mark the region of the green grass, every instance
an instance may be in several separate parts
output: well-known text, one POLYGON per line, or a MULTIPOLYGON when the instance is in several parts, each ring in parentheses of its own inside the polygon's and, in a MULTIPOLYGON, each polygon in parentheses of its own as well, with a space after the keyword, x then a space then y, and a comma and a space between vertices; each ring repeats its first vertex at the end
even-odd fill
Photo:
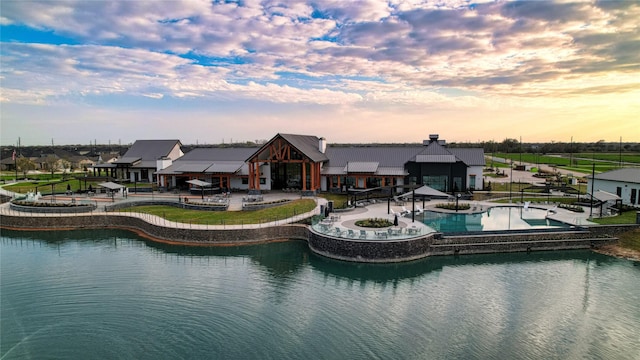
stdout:
MULTIPOLYGON (((76 192, 81 189, 85 190, 85 182, 74 179, 69 179, 63 183, 61 178, 51 181, 35 181, 21 182, 4 186, 3 189, 21 194, 25 194, 28 192, 35 192, 36 190, 45 196, 52 193, 51 183, 54 183, 54 191, 57 193, 64 193, 67 189, 67 185, 69 185, 72 191, 76 192)), ((97 182, 86 181, 86 187, 92 186, 95 190, 97 187, 97 182)))
MULTIPOLYGON (((595 162, 595 168, 597 173, 613 170, 619 168, 619 163, 620 155, 613 153, 577 153, 572 156, 568 154, 560 154, 553 156, 530 153, 495 153, 493 156, 513 160, 514 164, 518 164, 522 159, 522 162, 534 164, 545 164, 551 166, 561 167, 563 169, 577 172, 587 174, 592 172, 593 165, 595 162), (571 159, 573 159, 573 164, 570 164, 571 159), (596 162, 592 159, 601 160, 596 162), (602 161, 609 161, 608 163, 602 161)), ((634 153, 622 155, 622 161, 633 163, 640 165, 640 154, 634 153)))
POLYGON ((633 230, 624 233, 619 236, 619 245, 626 248, 640 252, 640 227, 633 230))
POLYGON ((333 201, 334 203, 334 208, 337 209, 343 209, 347 207, 348 199, 347 195, 343 194, 325 193, 321 194, 317 196, 324 198, 328 201, 333 201))
POLYGON ((591 221, 602 225, 623 224, 636 224, 636 211, 627 211, 620 215, 609 217, 599 218, 595 218, 591 221))
POLYGON ((314 200, 310 199, 299 199, 286 204, 265 209, 250 211, 212 211, 184 209, 170 206, 137 206, 122 210, 124 212, 135 212, 151 214, 176 222, 197 224, 214 225, 228 225, 255 224, 280 220, 311 211, 315 208, 316 204, 314 200))
POLYGON ((592 159, 608 161, 615 162, 619 162, 621 158, 623 162, 628 162, 633 163, 640 164, 640 154, 636 153, 622 153, 621 157, 619 153, 577 153, 573 155, 576 158, 592 159))

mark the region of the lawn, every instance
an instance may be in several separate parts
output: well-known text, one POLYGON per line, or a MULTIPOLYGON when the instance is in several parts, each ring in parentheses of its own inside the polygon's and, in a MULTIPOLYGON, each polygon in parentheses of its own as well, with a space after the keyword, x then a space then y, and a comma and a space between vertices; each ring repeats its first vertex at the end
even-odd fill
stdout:
POLYGON ((624 211, 621 215, 609 217, 599 218, 595 218, 591 221, 602 225, 623 224, 636 224, 636 211, 624 211))
MULTIPOLYGON (((594 162, 596 173, 599 173, 612 170, 619 167, 620 154, 608 153, 597 153, 593 154, 587 153, 577 153, 572 156, 565 154, 553 155, 555 156, 530 153, 494 153, 494 157, 504 158, 513 160, 514 164, 518 164, 520 161, 532 164, 546 164, 550 166, 557 166, 563 169, 587 174, 592 172, 594 162), (574 164, 569 164, 572 158, 574 164)), ((621 156, 623 162, 634 163, 640 165, 640 154, 634 153, 624 154, 621 156)))
POLYGON ((619 245, 625 248, 631 249, 640 252, 640 227, 633 230, 624 233, 619 236, 619 245))
POLYGON ((347 195, 343 194, 325 193, 321 194, 317 196, 324 198, 328 201, 333 201, 334 203, 334 208, 337 209, 342 209, 347 208, 348 203, 348 199, 347 195))
POLYGON ((311 199, 300 199, 281 205, 265 209, 250 211, 212 211, 184 209, 170 206, 137 206, 122 210, 122 212, 135 212, 151 214, 176 222, 197 224, 214 225, 234 225, 263 223, 285 219, 297 215, 308 212, 314 209, 316 205, 315 201, 311 199))
POLYGON ((51 181, 31 181, 21 182, 4 186, 5 190, 22 194, 26 194, 28 192, 34 192, 38 191, 43 195, 51 194, 52 190, 52 183, 55 193, 63 193, 67 191, 67 186, 70 186, 71 191, 76 192, 80 190, 84 190, 91 185, 95 190, 97 187, 97 182, 86 181, 86 188, 84 181, 73 179, 63 180, 61 178, 51 181))

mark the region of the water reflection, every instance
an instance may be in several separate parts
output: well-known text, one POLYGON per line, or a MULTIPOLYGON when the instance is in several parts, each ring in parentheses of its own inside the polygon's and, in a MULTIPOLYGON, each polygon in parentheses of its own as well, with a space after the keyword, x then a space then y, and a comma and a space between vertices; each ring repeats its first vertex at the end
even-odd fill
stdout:
POLYGON ((583 251, 433 257, 407 263, 385 264, 348 263, 324 258, 311 253, 304 242, 297 241, 233 247, 185 247, 148 242, 125 230, 92 231, 58 232, 2 232, 2 252, 0 358, 125 358, 148 359, 171 358, 236 358, 240 359, 363 358, 628 358, 639 350, 640 312, 635 301, 639 296, 640 269, 625 261, 583 251))
POLYGON ((303 269, 305 265, 310 265, 313 269, 334 277, 366 282, 383 283, 389 282, 396 283, 401 280, 416 278, 429 273, 442 271, 443 267, 491 264, 499 265, 511 263, 519 263, 570 260, 580 262, 592 262, 593 265, 598 266, 612 262, 614 258, 585 250, 497 254, 489 254, 454 256, 436 256, 408 262, 396 263, 355 263, 336 260, 320 256, 311 252, 305 242, 296 240, 261 244, 230 246, 190 246, 169 244, 150 241, 126 230, 114 229, 102 230, 75 230, 46 232, 1 230, 2 240, 27 246, 41 245, 56 249, 73 244, 99 244, 105 248, 116 248, 123 245, 132 246, 146 246, 159 255, 169 255, 184 259, 193 257, 246 258, 263 270, 272 278, 290 278, 303 269))

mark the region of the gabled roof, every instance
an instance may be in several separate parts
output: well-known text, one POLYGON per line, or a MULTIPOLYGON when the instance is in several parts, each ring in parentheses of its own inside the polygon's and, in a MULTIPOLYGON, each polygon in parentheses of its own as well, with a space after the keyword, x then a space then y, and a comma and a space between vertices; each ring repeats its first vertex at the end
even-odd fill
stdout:
POLYGON ((481 148, 450 148, 449 151, 455 156, 468 166, 485 166, 486 162, 484 155, 484 150, 481 148))
MULTIPOLYGON (((622 168, 594 175, 596 180, 605 180, 640 184, 640 168, 622 168)), ((589 174, 586 178, 593 178, 589 174)))
POLYGON ((243 161, 247 159, 247 157, 256 152, 257 147, 222 147, 218 148, 196 148, 183 155, 182 157, 175 161, 236 161, 243 161))
POLYGON ((276 139, 281 138, 288 142, 288 143, 302 154, 314 162, 324 162, 329 160, 328 156, 319 151, 319 144, 320 138, 310 135, 283 134, 279 133, 248 157, 244 160, 248 161, 262 152, 270 146, 276 139))
POLYGON ((421 151, 416 156, 413 160, 420 163, 453 163, 459 161, 463 162, 467 166, 485 166, 484 151, 482 148, 447 148, 437 142, 432 142, 421 151))
POLYGON ((138 161, 146 161, 153 162, 152 168, 156 166, 155 161, 161 157, 169 155, 176 145, 183 146, 179 140, 136 140, 123 157, 115 161, 116 164, 132 164, 138 161))
POLYGON ((157 173, 166 175, 173 174, 196 173, 235 173, 245 165, 245 159, 257 149, 256 147, 242 147, 240 148, 197 148, 192 150, 175 161, 169 166, 163 170, 157 173))
POLYGON ((328 146, 326 152, 326 156, 330 159, 328 166, 344 168, 349 162, 378 162, 380 167, 400 167, 404 168, 404 164, 415 155, 423 147, 362 147, 340 147, 328 146))

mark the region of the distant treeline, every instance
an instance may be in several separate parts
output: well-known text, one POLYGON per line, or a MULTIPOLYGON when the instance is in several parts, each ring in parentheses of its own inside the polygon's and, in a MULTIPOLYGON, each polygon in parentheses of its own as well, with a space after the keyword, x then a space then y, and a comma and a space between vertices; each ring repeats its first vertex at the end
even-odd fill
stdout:
POLYGON ((640 143, 635 142, 606 142, 602 140, 593 143, 561 142, 539 143, 521 143, 515 139, 506 139, 501 142, 490 141, 477 143, 451 143, 447 145, 450 147, 482 147, 486 153, 498 152, 505 153, 515 153, 519 152, 528 153, 550 154, 565 153, 584 153, 621 152, 640 152, 640 143))
MULTIPOLYGON (((516 139, 506 139, 501 142, 487 141, 474 143, 468 142, 455 142, 447 143, 446 146, 452 148, 483 148, 486 153, 533 153, 544 154, 569 153, 636 152, 640 152, 640 143, 635 142, 606 142, 602 140, 593 143, 563 142, 537 143, 521 143, 516 139)), ((61 150, 73 155, 96 156, 102 153, 116 153, 124 154, 131 145, 99 145, 21 146, 17 154, 28 157, 36 157, 46 154, 57 153, 61 150)), ((263 145, 263 141, 249 141, 234 143, 204 145, 184 144, 182 150, 186 153, 195 148, 212 147, 255 147, 263 145)), ((420 146, 420 143, 335 143, 329 146, 346 147, 393 147, 420 146)), ((15 146, 3 146, 1 150, 1 159, 11 158, 15 146)))

